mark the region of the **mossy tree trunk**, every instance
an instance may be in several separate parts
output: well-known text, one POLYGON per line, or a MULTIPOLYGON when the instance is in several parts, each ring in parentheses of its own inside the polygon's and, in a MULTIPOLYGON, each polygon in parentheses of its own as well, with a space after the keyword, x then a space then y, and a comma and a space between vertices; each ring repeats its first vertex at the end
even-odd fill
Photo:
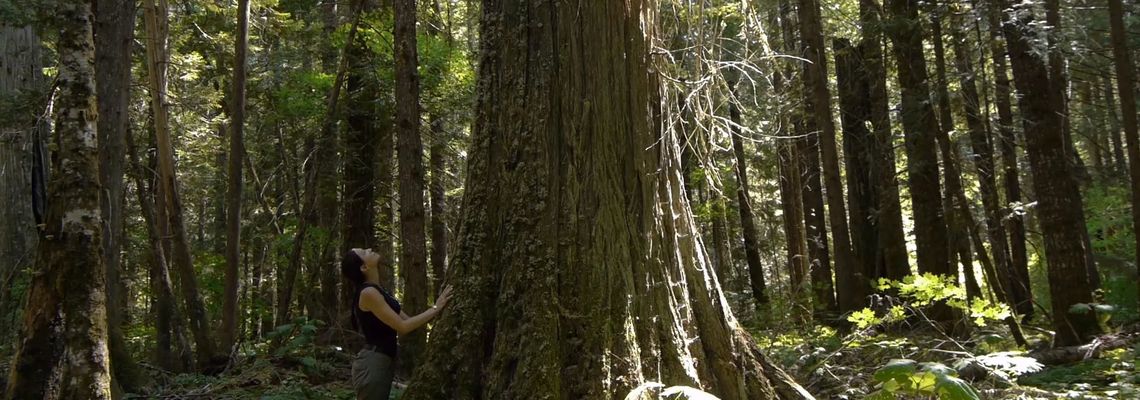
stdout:
POLYGON ((543 398, 563 399, 623 397, 643 381, 696 386, 725 399, 810 397, 777 368, 768 363, 736 323, 709 263, 683 189, 677 136, 662 132, 660 93, 648 50, 655 19, 652 2, 500 1, 483 2, 483 53, 479 75, 476 127, 472 139, 462 220, 448 278, 458 290, 454 302, 434 326, 428 351, 405 396, 409 399, 543 398))
POLYGON ((59 61, 55 155, 57 162, 48 184, 48 194, 52 200, 47 209, 34 276, 28 294, 18 349, 12 364, 6 399, 111 399, 111 372, 107 341, 105 277, 102 256, 102 214, 100 202, 96 97, 92 5, 88 0, 56 2, 54 18, 60 29, 57 47, 59 61))

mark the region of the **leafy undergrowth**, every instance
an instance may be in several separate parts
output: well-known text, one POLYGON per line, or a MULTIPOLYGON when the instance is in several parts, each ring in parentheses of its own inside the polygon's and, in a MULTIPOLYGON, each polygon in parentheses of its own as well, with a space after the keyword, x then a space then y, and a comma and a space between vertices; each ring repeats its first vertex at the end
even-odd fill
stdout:
MULTIPOLYGON (((991 326, 974 332, 969 338, 953 339, 929 330, 896 330, 883 333, 866 330, 844 335, 829 327, 809 326, 780 331, 749 329, 763 350, 819 399, 884 399, 901 398, 944 399, 1115 399, 1140 398, 1140 371, 1135 364, 1139 349, 1130 348, 1106 351, 1098 358, 1067 365, 1048 367, 1039 364, 1017 348, 1003 328, 991 326), (967 389, 959 388, 959 381, 975 391, 976 397, 969 397, 967 389)), ((1044 334, 1037 333, 1029 338, 1031 345, 1043 346, 1048 341, 1044 334)))

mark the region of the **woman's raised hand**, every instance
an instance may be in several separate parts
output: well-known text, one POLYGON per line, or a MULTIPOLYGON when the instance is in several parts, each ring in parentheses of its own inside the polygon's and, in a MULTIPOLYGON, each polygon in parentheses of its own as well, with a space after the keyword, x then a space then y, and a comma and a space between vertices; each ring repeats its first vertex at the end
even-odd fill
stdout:
POLYGON ((438 308, 442 311, 447 305, 450 299, 451 295, 452 287, 448 284, 441 292, 437 299, 434 307, 438 308))

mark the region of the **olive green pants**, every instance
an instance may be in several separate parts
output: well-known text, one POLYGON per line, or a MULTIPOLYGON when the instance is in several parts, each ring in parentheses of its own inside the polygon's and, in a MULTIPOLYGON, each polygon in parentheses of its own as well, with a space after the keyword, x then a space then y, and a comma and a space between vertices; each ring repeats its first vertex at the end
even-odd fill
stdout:
POLYGON ((358 400, 388 400, 394 376, 394 360, 388 355, 368 349, 359 351, 351 365, 351 381, 358 400))

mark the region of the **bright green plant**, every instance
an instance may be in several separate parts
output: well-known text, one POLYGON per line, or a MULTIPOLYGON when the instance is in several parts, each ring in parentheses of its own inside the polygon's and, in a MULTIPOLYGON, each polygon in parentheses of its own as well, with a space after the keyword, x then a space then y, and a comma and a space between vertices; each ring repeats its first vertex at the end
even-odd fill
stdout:
MULTIPOLYGON (((892 290, 911 307, 922 307, 939 302, 943 302, 962 311, 971 318, 974 324, 981 327, 986 326, 988 322, 1007 318, 1011 312, 1007 305, 991 302, 983 298, 968 299, 965 290, 956 284, 954 277, 942 276, 929 273, 909 275, 900 281, 880 279, 878 290, 892 290)), ((849 315, 847 320, 861 330, 876 325, 900 321, 907 316, 907 308, 902 305, 893 305, 882 317, 869 307, 856 311, 849 315)))
POLYGON ((939 363, 918 363, 914 360, 904 359, 893 359, 874 373, 874 380, 879 382, 879 389, 868 395, 865 399, 894 399, 901 395, 933 396, 945 400, 981 400, 980 394, 970 384, 959 378, 954 370, 939 363))
POLYGON ((699 389, 687 386, 675 386, 667 387, 663 384, 656 382, 646 382, 633 389, 625 398, 625 400, 636 400, 645 398, 670 399, 711 400, 718 400, 719 398, 709 393, 703 391, 699 389), (651 393, 660 390, 655 397, 651 393))

